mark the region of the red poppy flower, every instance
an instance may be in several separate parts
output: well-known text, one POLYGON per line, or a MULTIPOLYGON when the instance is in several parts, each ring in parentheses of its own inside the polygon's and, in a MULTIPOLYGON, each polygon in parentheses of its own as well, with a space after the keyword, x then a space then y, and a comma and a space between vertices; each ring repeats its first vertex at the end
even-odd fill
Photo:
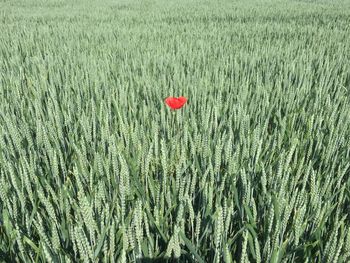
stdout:
POLYGON ((169 97, 165 99, 165 102, 170 108, 175 110, 178 109, 182 108, 187 101, 187 98, 181 96, 177 98, 175 97, 169 97))

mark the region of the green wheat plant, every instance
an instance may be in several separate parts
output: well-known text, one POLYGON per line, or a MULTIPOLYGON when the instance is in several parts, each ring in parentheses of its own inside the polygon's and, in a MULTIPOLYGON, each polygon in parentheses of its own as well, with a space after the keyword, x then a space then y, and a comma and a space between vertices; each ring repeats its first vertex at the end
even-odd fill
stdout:
POLYGON ((0 1, 0 262, 258 262, 350 262, 350 5, 348 1, 257 0, 212 2, 203 0, 175 1, 50 0, 0 1), (172 113, 163 102, 167 96, 184 96, 189 99, 185 106, 172 113))

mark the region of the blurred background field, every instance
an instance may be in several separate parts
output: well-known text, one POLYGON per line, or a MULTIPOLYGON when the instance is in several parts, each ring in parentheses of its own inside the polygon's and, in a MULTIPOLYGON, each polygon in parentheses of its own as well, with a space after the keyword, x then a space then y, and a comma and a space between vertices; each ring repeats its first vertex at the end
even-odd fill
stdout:
POLYGON ((238 1, 147 1, 18 1, 0 0, 0 262, 311 262, 349 262, 350 256, 350 9, 350 1, 288 1, 284 0, 238 1), (163 104, 167 96, 184 96, 189 99, 185 107, 173 113, 163 104))

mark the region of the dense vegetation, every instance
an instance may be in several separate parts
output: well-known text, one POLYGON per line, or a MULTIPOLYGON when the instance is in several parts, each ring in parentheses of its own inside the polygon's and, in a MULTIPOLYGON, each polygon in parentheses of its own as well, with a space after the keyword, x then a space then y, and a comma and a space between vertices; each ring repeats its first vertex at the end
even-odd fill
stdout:
POLYGON ((350 262, 350 252, 350 3, 346 1, 175 1, 21 1, 0 1, 0 262, 141 262, 153 259, 187 262, 350 262), (173 112, 163 103, 166 96, 187 96, 188 102, 184 108, 173 112))

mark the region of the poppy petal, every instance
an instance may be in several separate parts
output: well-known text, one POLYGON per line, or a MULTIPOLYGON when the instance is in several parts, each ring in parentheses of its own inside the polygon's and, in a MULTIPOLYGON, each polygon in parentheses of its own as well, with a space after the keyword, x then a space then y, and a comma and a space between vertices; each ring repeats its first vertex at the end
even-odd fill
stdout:
POLYGON ((165 99, 165 102, 170 108, 175 109, 179 109, 187 102, 187 98, 181 96, 181 97, 178 98, 174 97, 169 97, 165 99))

